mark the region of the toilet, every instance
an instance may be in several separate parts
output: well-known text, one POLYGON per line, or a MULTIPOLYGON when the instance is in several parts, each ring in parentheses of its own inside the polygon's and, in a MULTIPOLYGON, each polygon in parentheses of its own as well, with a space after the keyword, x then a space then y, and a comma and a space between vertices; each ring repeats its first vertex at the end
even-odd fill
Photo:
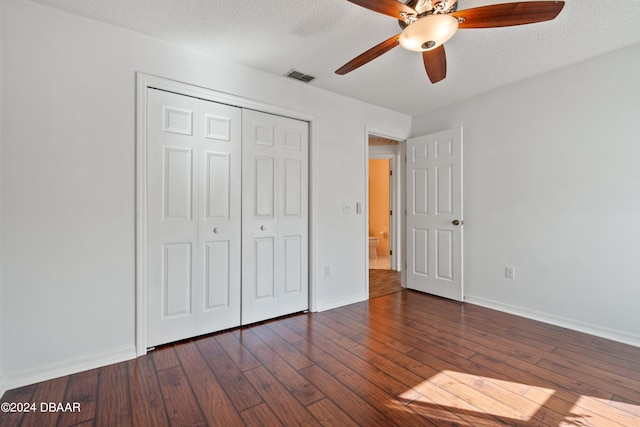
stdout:
POLYGON ((369 237, 369 258, 372 259, 377 259, 377 249, 376 249, 379 242, 379 239, 376 237, 369 237))

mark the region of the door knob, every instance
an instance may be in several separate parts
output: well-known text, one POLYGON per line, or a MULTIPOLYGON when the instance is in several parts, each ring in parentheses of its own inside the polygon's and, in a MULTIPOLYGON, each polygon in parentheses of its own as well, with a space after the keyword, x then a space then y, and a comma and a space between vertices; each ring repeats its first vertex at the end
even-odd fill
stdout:
POLYGON ((456 219, 452 221, 452 224, 456 226, 464 224, 463 223, 463 221, 461 220, 456 219))
POLYGON ((214 233, 217 234, 221 231, 220 230, 218 227, 215 227, 213 230, 214 233))
POLYGON ((263 231, 264 231, 268 228, 264 225, 263 225, 259 228, 263 231))

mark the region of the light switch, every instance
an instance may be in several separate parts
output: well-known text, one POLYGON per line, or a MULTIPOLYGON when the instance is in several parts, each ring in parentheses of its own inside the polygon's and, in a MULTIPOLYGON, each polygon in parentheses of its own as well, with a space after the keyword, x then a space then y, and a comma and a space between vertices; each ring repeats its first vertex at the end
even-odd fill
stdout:
POLYGON ((511 266, 506 266, 505 269, 505 277, 508 279, 515 279, 515 267, 511 266))

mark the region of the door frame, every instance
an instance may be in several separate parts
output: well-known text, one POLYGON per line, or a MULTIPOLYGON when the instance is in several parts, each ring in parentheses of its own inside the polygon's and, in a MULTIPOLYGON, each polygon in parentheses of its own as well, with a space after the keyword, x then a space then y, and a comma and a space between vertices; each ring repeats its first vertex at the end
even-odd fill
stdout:
POLYGON ((303 112, 202 87, 136 71, 136 149, 135 204, 136 208, 135 229, 135 283, 136 304, 135 327, 136 356, 141 356, 147 354, 147 290, 148 284, 147 273, 147 195, 146 191, 147 181, 147 153, 146 146, 147 134, 146 130, 147 120, 147 94, 149 89, 153 88, 241 108, 250 109, 309 122, 309 272, 309 311, 316 311, 315 260, 317 252, 316 245, 317 225, 315 221, 317 205, 315 198, 316 180, 313 173, 315 169, 312 162, 315 157, 314 116, 303 112))
POLYGON ((395 203, 392 209, 399 213, 392 218, 395 231, 395 243, 392 249, 395 253, 396 267, 401 273, 401 285, 405 288, 405 259, 404 242, 405 224, 404 220, 405 198, 405 168, 404 163, 406 135, 399 135, 385 130, 367 127, 365 133, 365 169, 364 181, 365 185, 364 192, 365 195, 364 210, 365 219, 364 224, 364 230, 365 238, 363 243, 365 247, 364 251, 365 257, 366 299, 369 299, 369 245, 368 247, 369 225, 369 159, 374 158, 390 158, 394 165, 394 174, 396 174, 396 198, 395 203), (370 154, 369 137, 379 137, 394 140, 399 142, 396 154, 380 155, 370 154))

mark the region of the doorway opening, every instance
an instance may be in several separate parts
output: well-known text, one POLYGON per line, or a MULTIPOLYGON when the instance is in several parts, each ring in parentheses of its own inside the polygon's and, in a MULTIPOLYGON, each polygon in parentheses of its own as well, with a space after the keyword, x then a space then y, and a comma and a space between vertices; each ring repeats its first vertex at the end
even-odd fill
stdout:
POLYGON ((370 135, 368 139, 368 228, 368 255, 369 299, 402 290, 401 255, 401 218, 402 206, 401 187, 402 165, 400 161, 402 148, 400 141, 378 136, 370 135))

